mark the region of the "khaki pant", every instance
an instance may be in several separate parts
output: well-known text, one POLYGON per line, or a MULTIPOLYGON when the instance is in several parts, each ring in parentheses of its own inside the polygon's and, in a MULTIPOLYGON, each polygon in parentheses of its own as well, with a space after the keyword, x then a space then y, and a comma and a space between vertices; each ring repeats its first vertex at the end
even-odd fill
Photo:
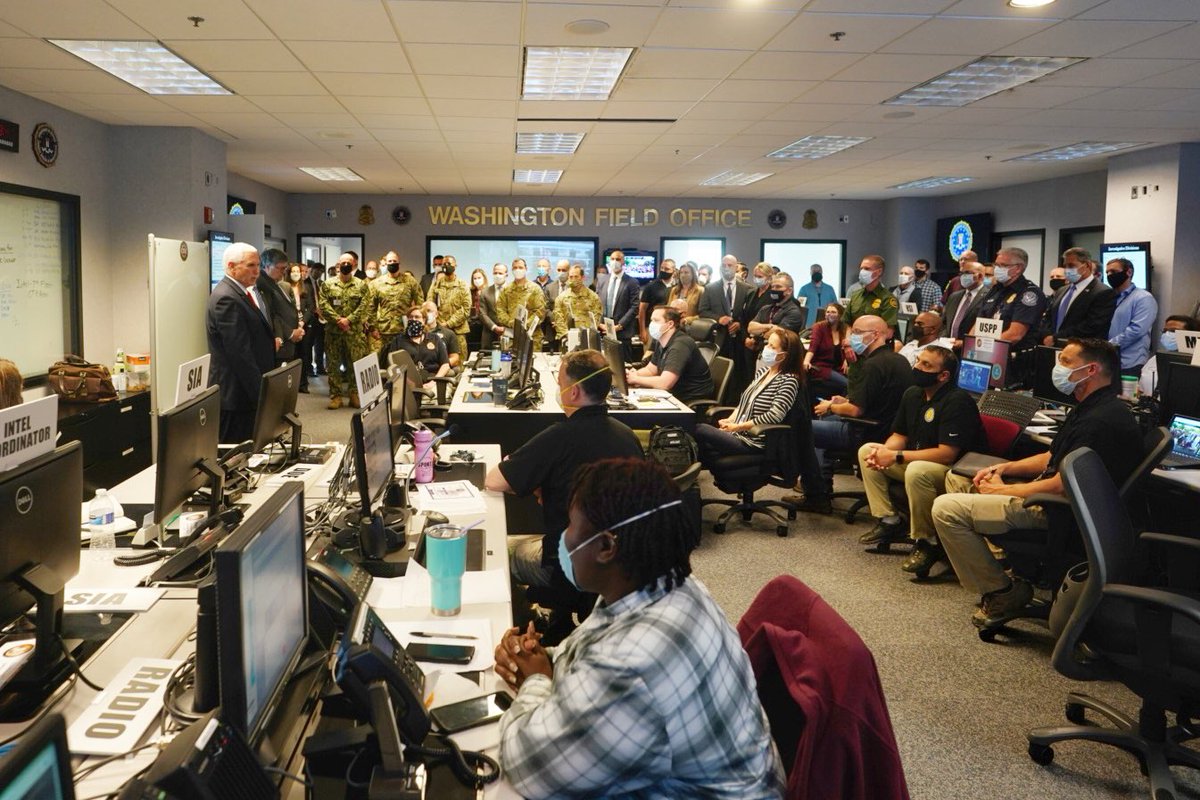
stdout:
POLYGON ((508 546, 510 565, 510 577, 513 583, 539 587, 550 587, 551 573, 542 563, 543 543, 543 535, 519 535, 509 536, 508 546))
POLYGON ((934 501, 945 492, 945 485, 949 467, 945 465, 926 461, 917 461, 899 465, 893 465, 882 471, 867 467, 865 461, 867 454, 878 445, 866 444, 860 448, 858 455, 861 475, 872 515, 877 518, 895 516, 896 512, 888 492, 889 483, 896 481, 904 484, 909 506, 910 536, 915 540, 929 540, 935 538, 936 533, 931 514, 934 501))
POLYGON ((985 537, 1000 537, 1014 529, 1044 529, 1048 527, 1045 513, 1039 508, 1024 509, 1022 498, 1005 495, 988 495, 978 494, 970 479, 948 473, 945 482, 946 493, 933 502, 932 517, 939 540, 963 586, 982 595, 1007 588, 1009 581, 985 537))

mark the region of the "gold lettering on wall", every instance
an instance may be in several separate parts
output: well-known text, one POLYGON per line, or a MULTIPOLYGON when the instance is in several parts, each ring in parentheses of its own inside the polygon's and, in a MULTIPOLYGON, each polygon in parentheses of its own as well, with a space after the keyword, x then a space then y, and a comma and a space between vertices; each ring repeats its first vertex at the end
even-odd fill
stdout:
MULTIPOLYGON (((583 207, 543 206, 523 206, 429 205, 428 209, 429 219, 433 226, 498 227, 583 227, 587 216, 583 207)), ((750 209, 715 208, 672 208, 666 214, 666 221, 674 228, 731 228, 752 226, 752 213, 750 209)), ((624 228, 657 226, 660 222, 660 211, 653 207, 596 207, 591 214, 594 227, 624 228)))

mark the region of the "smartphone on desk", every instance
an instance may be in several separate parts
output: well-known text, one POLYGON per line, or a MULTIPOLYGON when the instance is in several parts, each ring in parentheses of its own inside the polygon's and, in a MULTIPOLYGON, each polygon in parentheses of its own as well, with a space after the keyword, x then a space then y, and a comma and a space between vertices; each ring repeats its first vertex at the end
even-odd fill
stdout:
POLYGON ((406 651, 414 660, 435 663, 441 663, 459 665, 465 665, 469 663, 475 654, 475 646, 466 645, 438 644, 418 642, 407 644, 406 651))
POLYGON ((434 723, 441 732, 451 734, 496 721, 511 705, 512 699, 506 692, 496 692, 491 694, 430 709, 430 715, 434 723))

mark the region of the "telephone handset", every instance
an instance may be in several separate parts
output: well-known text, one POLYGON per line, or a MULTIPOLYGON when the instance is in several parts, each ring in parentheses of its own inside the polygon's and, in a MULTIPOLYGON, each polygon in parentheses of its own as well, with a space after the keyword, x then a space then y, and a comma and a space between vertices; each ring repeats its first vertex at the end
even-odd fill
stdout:
POLYGON ((320 644, 327 648, 332 646, 338 632, 346 629, 357 606, 364 602, 373 577, 360 567, 350 562, 331 545, 327 545, 316 557, 306 562, 309 593, 309 617, 312 629, 320 644))
POLYGON ((526 410, 534 408, 537 402, 538 396, 538 387, 535 385, 531 385, 520 390, 510 399, 506 403, 506 408, 513 410, 526 410))

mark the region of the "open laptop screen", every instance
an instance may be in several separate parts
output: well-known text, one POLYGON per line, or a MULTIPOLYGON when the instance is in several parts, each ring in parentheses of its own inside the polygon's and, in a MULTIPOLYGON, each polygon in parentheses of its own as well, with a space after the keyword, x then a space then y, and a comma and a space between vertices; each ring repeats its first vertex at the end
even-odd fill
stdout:
POLYGON ((960 362, 958 377, 958 387, 968 392, 977 395, 983 394, 988 388, 992 365, 976 361, 964 360, 960 362))
POLYGON ((1177 455, 1200 459, 1200 419, 1177 415, 1171 420, 1170 429, 1173 440, 1173 447, 1172 452, 1177 455))

